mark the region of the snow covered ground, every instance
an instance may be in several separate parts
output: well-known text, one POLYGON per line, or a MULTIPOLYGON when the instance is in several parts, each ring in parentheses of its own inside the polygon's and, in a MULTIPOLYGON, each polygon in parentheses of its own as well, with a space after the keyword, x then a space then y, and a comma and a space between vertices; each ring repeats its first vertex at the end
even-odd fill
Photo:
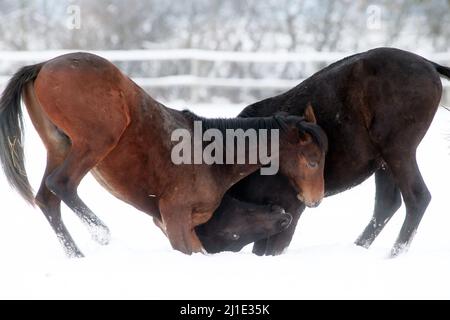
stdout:
MULTIPOLYGON (((276 257, 259 257, 252 255, 250 246, 240 253, 186 256, 172 250, 167 240, 153 223, 150 217, 119 201, 99 186, 91 176, 86 177, 79 189, 81 198, 105 221, 112 231, 112 242, 104 248, 92 241, 81 223, 67 207, 63 207, 64 220, 76 241, 86 255, 84 259, 66 259, 52 231, 40 211, 30 207, 9 187, 2 174, 0 178, 1 208, 0 217, 0 298, 133 298, 156 299, 268 299, 339 298, 450 298, 450 168, 449 141, 445 139, 450 133, 450 113, 441 108, 418 152, 419 165, 433 197, 411 249, 407 254, 395 259, 386 258, 400 228, 404 215, 403 206, 369 250, 354 246, 353 242, 368 222, 372 213, 374 194, 374 178, 347 192, 325 199, 320 208, 307 210, 302 217, 292 244, 286 254, 276 257)), ((26 141, 27 165, 32 184, 37 189, 45 162, 45 152, 33 128, 28 124, 26 141)), ((242 108, 217 105, 191 109, 204 116, 232 116, 242 108)))

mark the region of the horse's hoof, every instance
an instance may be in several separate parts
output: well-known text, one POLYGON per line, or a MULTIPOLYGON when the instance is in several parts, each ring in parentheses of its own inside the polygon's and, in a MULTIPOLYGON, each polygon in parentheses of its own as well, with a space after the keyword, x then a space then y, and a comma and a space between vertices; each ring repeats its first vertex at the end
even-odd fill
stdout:
POLYGON ((389 257, 390 258, 395 258, 407 252, 408 248, 409 247, 405 244, 396 244, 391 250, 389 257))
POLYGON ((355 245, 358 246, 363 247, 361 248, 369 249, 373 241, 369 240, 371 239, 365 239, 359 238, 355 241, 355 245))
POLYGON ((265 254, 263 255, 268 256, 278 256, 283 254, 287 251, 287 247, 279 249, 266 250, 265 254))
POLYGON ((73 248, 69 249, 66 249, 65 252, 67 257, 71 259, 74 258, 84 258, 84 255, 80 250, 73 248))
POLYGON ((105 226, 96 226, 89 229, 93 240, 95 241, 101 245, 108 245, 111 239, 111 237, 109 229, 105 226))
POLYGON ((266 245, 263 247, 257 243, 254 243, 252 251, 252 253, 258 256, 264 256, 266 251, 266 245))

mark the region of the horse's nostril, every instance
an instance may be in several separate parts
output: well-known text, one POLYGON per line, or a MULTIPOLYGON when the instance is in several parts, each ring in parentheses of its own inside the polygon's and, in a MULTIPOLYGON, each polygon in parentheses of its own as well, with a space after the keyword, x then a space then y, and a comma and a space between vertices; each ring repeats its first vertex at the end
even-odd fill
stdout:
POLYGON ((283 215, 283 216, 280 221, 280 226, 283 228, 287 228, 290 224, 292 221, 292 216, 290 214, 286 213, 284 214, 283 215))
POLYGON ((317 202, 310 203, 308 206, 308 207, 313 208, 315 208, 319 206, 321 202, 322 201, 315 201, 317 202))
POLYGON ((281 207, 277 205, 271 205, 271 211, 275 213, 282 214, 286 213, 285 212, 285 210, 281 207))

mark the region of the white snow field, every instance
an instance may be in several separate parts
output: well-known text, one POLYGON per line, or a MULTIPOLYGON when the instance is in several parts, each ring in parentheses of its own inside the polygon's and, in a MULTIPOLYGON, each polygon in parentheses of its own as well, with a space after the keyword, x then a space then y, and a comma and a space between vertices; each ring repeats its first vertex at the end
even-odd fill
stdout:
MULTIPOLYGON (((63 220, 86 257, 82 259, 67 259, 42 213, 26 204, 8 185, 4 177, 0 175, 1 208, 0 215, 0 298, 89 299, 103 298, 144 299, 341 299, 450 298, 450 157, 449 153, 450 113, 441 108, 418 151, 419 166, 433 197, 412 246, 407 254, 394 259, 387 258, 406 214, 403 206, 368 251, 352 244, 371 218, 374 201, 374 178, 346 192, 326 199, 319 208, 306 210, 301 219, 291 246, 284 255, 275 257, 258 257, 251 254, 251 247, 245 248, 242 252, 186 256, 171 249, 168 241, 147 215, 119 201, 99 186, 91 176, 86 177, 79 188, 80 196, 111 229, 112 239, 108 246, 101 246, 92 241, 81 223, 67 207, 63 206, 63 220)), ((27 168, 33 187, 38 187, 45 163, 45 151, 33 127, 28 122, 26 138, 27 168)), ((204 116, 234 116, 243 106, 211 105, 191 109, 204 116)), ((181 103, 168 103, 169 106, 186 107, 181 103)))

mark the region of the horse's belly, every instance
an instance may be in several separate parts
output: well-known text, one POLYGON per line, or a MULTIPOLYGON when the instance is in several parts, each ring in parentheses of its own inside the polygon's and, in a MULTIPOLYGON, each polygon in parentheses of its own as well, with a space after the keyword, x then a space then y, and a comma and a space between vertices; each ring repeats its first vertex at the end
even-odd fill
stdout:
POLYGON ((326 131, 329 138, 329 150, 326 157, 324 177, 325 179, 325 192, 327 196, 341 192, 351 188, 361 183, 373 174, 383 163, 378 149, 374 144, 366 128, 362 125, 357 116, 353 115, 348 120, 336 123, 329 120, 327 124, 333 123, 327 126, 326 131))
POLYGON ((115 188, 115 184, 109 179, 108 175, 102 174, 102 171, 97 168, 99 167, 96 167, 91 170, 91 173, 95 179, 96 179, 99 184, 113 195, 121 200, 125 200, 121 198, 121 194, 117 191, 116 192, 117 188, 115 188))
POLYGON ((368 150, 367 152, 355 153, 347 153, 346 150, 337 150, 327 159, 325 173, 325 190, 326 196, 328 196, 336 194, 351 188, 361 183, 371 176, 371 175, 383 165, 383 160, 374 151, 368 150))
POLYGON ((373 160, 363 167, 347 169, 347 174, 341 177, 335 174, 325 178, 325 190, 326 196, 330 196, 342 192, 360 184, 370 177, 381 165, 381 161, 373 160))
MULTIPOLYGON (((158 218, 160 217, 157 197, 148 190, 145 183, 141 183, 135 179, 136 175, 132 174, 127 170, 127 166, 120 166, 117 168, 109 166, 105 161, 103 161, 90 171, 95 179, 107 190, 115 197, 154 217, 158 218)), ((138 176, 142 176, 143 172, 138 176)))

